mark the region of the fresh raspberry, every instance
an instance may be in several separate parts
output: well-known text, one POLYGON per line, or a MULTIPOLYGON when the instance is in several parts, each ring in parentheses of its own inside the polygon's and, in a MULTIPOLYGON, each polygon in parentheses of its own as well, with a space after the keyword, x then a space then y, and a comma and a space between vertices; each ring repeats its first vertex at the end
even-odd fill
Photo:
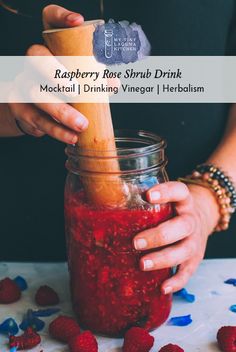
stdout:
POLYGON ((18 349, 16 350, 26 350, 31 349, 36 346, 41 342, 41 338, 39 334, 36 333, 33 329, 29 327, 21 336, 10 336, 9 339, 9 346, 10 348, 15 347, 18 349))
POLYGON ((122 351, 125 352, 149 352, 152 347, 154 343, 154 339, 145 329, 137 327, 133 327, 126 332, 122 351))
POLYGON ((161 352, 184 352, 184 350, 180 347, 177 345, 171 344, 169 344, 164 346, 158 351, 161 352))
POLYGON ((218 330, 217 337, 218 344, 220 348, 223 352, 236 352, 236 326, 225 326, 223 327, 222 327, 218 330))
POLYGON ((3 304, 7 304, 15 302, 19 300, 21 296, 21 291, 20 289, 14 281, 7 277, 7 278, 4 279, 0 281, 0 303, 3 304))
POLYGON ((35 297, 35 300, 38 305, 43 306, 55 305, 59 303, 59 298, 57 293, 50 287, 46 285, 42 286, 37 290, 35 297))
POLYGON ((69 347, 71 352, 97 352, 98 350, 98 345, 96 340, 93 334, 89 331, 85 331, 81 334, 73 337, 69 340, 69 347))
POLYGON ((49 332, 52 337, 63 342, 67 342, 73 337, 79 334, 80 334, 80 328, 76 321, 73 318, 61 315, 52 321, 49 326, 49 332))

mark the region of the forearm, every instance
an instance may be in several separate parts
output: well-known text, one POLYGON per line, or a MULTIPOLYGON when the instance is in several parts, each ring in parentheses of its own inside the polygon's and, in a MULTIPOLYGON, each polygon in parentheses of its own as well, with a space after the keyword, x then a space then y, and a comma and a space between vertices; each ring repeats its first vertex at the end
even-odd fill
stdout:
MULTIPOLYGON (((212 164, 218 167, 229 176, 232 180, 236 187, 236 104, 233 104, 230 112, 226 129, 221 141, 217 147, 214 151, 206 161, 207 164, 212 164)), ((207 228, 209 233, 211 233, 218 223, 220 219, 220 209, 214 193, 209 189, 200 186, 193 185, 189 187, 195 201, 197 205, 196 208, 201 210, 203 217, 203 221, 205 217, 205 228, 207 228)))
POLYGON ((236 104, 234 104, 231 109, 226 130, 224 135, 220 143, 208 160, 207 163, 211 163, 219 167, 231 178, 236 188, 236 104))
MULTIPOLYGON (((227 125, 225 132, 221 141, 215 150, 211 155, 206 162, 208 164, 212 164, 218 167, 229 176, 232 180, 236 187, 236 104, 234 104, 231 109, 227 125)), ((196 192, 196 199, 199 198, 199 206, 203 207, 204 211, 207 215, 207 222, 210 227, 208 228, 214 228, 217 224, 220 218, 219 206, 216 200, 216 198, 212 191, 208 189, 200 187, 193 186, 192 190, 196 192), (201 199, 203 198, 205 192, 205 199, 203 203, 201 199), (203 196, 199 196, 202 192, 203 196)))
POLYGON ((15 120, 12 115, 9 108, 8 104, 2 104, 4 103, 0 104, 0 137, 11 137, 18 136, 22 135, 17 126, 15 120))

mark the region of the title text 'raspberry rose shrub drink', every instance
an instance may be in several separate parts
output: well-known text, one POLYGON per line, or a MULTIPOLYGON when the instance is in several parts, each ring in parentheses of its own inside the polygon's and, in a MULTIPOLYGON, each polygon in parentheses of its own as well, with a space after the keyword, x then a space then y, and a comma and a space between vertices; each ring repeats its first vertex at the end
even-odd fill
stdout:
POLYGON ((108 156, 91 155, 91 151, 82 153, 76 146, 68 146, 66 150, 68 157, 67 163, 68 173, 65 191, 65 210, 67 245, 73 307, 81 326, 100 334, 111 336, 122 336, 126 330, 132 326, 140 326, 150 330, 160 326, 167 318, 171 308, 171 296, 161 294, 160 289, 161 283, 171 275, 171 269, 144 272, 140 270, 139 263, 142 253, 135 250, 132 243, 134 236, 145 229, 154 227, 172 216, 172 204, 152 205, 145 201, 145 191, 156 184, 168 181, 168 177, 165 170, 166 162, 164 151, 165 143, 161 138, 151 133, 140 131, 117 131, 116 136, 117 151, 110 151, 108 156), (116 206, 98 206, 91 203, 86 196, 83 185, 96 179, 96 187, 104 187, 104 171, 94 173, 89 167, 91 157, 102 165, 102 161, 117 158, 120 168, 119 175, 106 172, 106 181, 112 183, 119 182, 124 193, 124 203, 116 206))

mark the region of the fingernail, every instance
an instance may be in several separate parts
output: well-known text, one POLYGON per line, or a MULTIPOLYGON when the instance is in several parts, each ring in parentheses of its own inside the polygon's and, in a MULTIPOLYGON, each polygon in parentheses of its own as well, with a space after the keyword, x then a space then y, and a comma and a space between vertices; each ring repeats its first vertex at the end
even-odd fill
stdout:
POLYGON ((147 247, 147 241, 145 239, 141 238, 134 240, 134 243, 135 249, 139 250, 137 249, 143 249, 147 247))
POLYGON ((81 117, 76 118, 75 122, 76 126, 80 129, 86 129, 88 126, 88 120, 83 117, 79 116, 81 117))
POLYGON ((153 191, 149 193, 150 201, 154 202, 159 200, 161 196, 160 192, 156 191, 153 191))
POLYGON ((74 144, 77 142, 78 138, 79 137, 75 136, 71 139, 71 143, 74 144))
POLYGON ((80 19, 81 19, 81 15, 79 14, 74 13, 70 13, 66 18, 67 21, 72 22, 76 21, 80 19))
POLYGON ((154 264, 152 260, 148 259, 146 260, 144 260, 144 270, 150 269, 154 267, 154 264))
POLYGON ((172 287, 168 286, 164 288, 163 287, 163 292, 166 296, 166 294, 170 294, 172 291, 172 287))

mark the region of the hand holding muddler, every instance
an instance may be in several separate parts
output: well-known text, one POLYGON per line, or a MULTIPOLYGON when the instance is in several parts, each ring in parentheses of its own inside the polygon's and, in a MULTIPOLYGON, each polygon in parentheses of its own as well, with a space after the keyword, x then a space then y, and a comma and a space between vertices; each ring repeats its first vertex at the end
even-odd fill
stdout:
MULTIPOLYGON (((103 176, 96 177, 82 178, 83 184, 85 188, 86 194, 90 202, 99 206, 119 206, 125 203, 124 187, 119 176, 119 164, 116 158, 116 147, 109 103, 73 103, 72 106, 81 112, 88 119, 89 123, 88 129, 79 135, 78 146, 81 154, 98 157, 101 158, 90 158, 84 161, 87 158, 81 158, 80 167, 83 170, 97 172, 104 172, 103 176), (103 157, 108 157, 113 156, 113 158, 103 159, 103 157)), ((103 20, 96 20, 94 21, 88 21, 77 27, 56 29, 50 29, 43 32, 43 36, 48 47, 54 55, 61 56, 93 56, 93 33, 97 25, 103 24, 103 20)))

